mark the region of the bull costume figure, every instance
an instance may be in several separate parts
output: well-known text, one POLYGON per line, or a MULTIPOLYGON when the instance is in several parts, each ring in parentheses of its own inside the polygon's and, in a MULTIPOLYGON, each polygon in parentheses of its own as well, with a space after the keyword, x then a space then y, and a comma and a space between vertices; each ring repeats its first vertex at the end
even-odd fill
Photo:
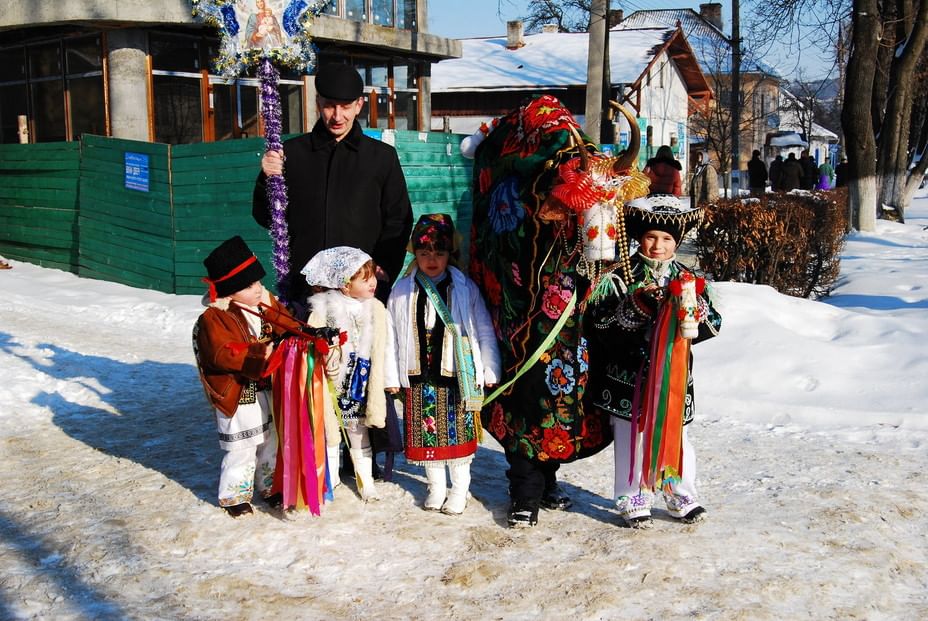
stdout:
POLYGON ((648 179, 633 168, 640 138, 636 121, 620 105, 612 104, 628 118, 632 132, 630 149, 617 158, 606 157, 581 132, 573 116, 554 96, 537 96, 461 143, 463 152, 474 156, 474 208, 470 255, 470 274, 484 296, 498 335, 504 376, 511 379, 488 397, 482 412, 484 426, 505 448, 511 504, 507 518, 511 527, 530 527, 537 523, 539 508, 567 509, 572 503, 559 487, 555 476, 560 464, 593 455, 611 443, 610 414, 591 405, 588 346, 582 313, 606 274, 616 272, 625 280, 629 273, 628 244, 623 224, 623 202, 648 194, 648 179))

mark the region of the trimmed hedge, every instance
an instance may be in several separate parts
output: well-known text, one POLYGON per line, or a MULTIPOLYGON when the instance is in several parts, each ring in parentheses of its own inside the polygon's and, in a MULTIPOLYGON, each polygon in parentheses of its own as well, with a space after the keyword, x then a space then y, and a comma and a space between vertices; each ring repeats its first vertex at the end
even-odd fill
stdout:
POLYGON ((769 285, 786 294, 806 298, 825 297, 833 288, 840 269, 839 257, 844 245, 848 221, 848 195, 845 187, 829 191, 768 194, 761 199, 721 200, 707 206, 704 219, 698 231, 695 244, 701 267, 717 281, 735 281, 769 285))

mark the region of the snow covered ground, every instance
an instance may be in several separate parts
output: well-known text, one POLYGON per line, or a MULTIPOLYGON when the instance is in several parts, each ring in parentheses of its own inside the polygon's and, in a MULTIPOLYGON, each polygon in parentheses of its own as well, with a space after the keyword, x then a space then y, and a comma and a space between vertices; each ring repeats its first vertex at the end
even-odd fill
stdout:
POLYGON ((222 455, 192 361, 189 330, 201 309, 198 298, 144 291, 15 262, 12 270, 0 271, 0 444, 0 619, 750 619, 926 619, 928 611, 928 270, 928 196, 917 199, 905 225, 879 221, 876 234, 851 234, 844 252, 841 280, 833 296, 822 303, 786 297, 767 287, 718 283, 724 322, 721 336, 696 347, 697 420, 689 429, 699 456, 699 481, 709 520, 684 526, 658 512, 653 531, 620 529, 611 506, 613 452, 562 467, 561 478, 576 502, 569 512, 543 512, 537 528, 517 532, 506 528, 505 460, 496 442, 487 438, 474 463, 473 500, 460 518, 422 511, 424 473, 400 459, 394 483, 381 483, 384 500, 366 505, 344 484, 319 519, 305 514, 283 517, 258 504, 256 516, 233 521, 216 506, 215 489, 222 455))

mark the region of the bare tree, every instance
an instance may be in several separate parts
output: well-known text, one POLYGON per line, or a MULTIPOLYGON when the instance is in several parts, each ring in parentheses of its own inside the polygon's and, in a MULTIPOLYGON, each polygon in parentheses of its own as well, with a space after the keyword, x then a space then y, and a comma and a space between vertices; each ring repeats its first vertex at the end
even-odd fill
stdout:
POLYGON ((769 96, 770 76, 756 70, 757 62, 750 55, 745 66, 750 69, 743 73, 740 93, 736 94, 732 90, 729 70, 731 51, 726 39, 702 39, 694 36, 690 42, 716 95, 715 99, 707 109, 698 111, 690 117, 689 128, 692 136, 704 142, 723 179, 726 192, 730 186, 730 175, 733 152, 732 111, 733 97, 739 96, 741 106, 739 140, 741 148, 749 151, 762 145, 763 139, 762 131, 768 114, 777 111, 775 97, 769 96))
POLYGON ((526 7, 527 13, 522 19, 527 32, 541 31, 542 26, 549 24, 556 24, 559 32, 585 32, 589 30, 590 18, 591 0, 531 0, 526 7))
POLYGON ((905 207, 911 196, 908 192, 920 179, 928 165, 923 159, 911 172, 909 168, 917 148, 910 145, 918 63, 922 59, 928 37, 928 0, 757 0, 754 11, 768 33, 797 32, 803 27, 816 26, 823 37, 829 37, 837 50, 842 49, 839 36, 850 19, 850 37, 848 45, 842 125, 850 168, 850 196, 853 226, 859 230, 872 231, 875 227, 877 205, 891 205, 903 219, 905 207))

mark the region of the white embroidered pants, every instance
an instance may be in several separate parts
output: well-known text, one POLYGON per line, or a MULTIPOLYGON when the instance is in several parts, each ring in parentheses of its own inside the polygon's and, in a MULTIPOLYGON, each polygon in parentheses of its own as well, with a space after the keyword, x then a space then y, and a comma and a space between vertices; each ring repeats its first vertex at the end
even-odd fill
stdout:
POLYGON ((220 507, 225 507, 252 501, 255 490, 263 496, 270 490, 276 465, 278 439, 273 421, 264 435, 265 439, 260 444, 231 449, 227 449, 221 465, 218 493, 220 507))
MULTIPOLYGON (((643 435, 636 432, 636 440, 634 471, 630 462, 631 422, 625 419, 613 418, 615 469, 614 499, 620 512, 625 517, 633 518, 648 515, 653 504, 653 494, 648 490, 640 489, 639 483, 642 471, 643 435), (630 471, 632 475, 630 484, 630 471)), ((696 455, 688 439, 687 426, 683 426, 682 435, 683 470, 680 482, 672 486, 672 493, 663 493, 668 512, 675 517, 682 517, 699 504, 696 486, 696 455)))

